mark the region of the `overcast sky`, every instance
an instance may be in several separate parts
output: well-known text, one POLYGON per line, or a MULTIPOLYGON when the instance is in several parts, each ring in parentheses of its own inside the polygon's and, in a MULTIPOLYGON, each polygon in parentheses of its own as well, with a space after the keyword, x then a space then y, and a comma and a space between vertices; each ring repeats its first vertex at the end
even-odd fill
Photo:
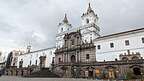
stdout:
POLYGON ((85 0, 0 0, 0 48, 3 52, 12 50, 18 48, 26 48, 26 46, 30 41, 34 50, 48 47, 55 46, 55 37, 57 30, 58 26, 57 28, 58 23, 62 21, 63 18, 65 13, 67 13, 69 21, 72 25, 73 27, 77 27, 81 25, 81 17, 82 13, 86 12, 87 6, 88 8, 88 3, 91 2, 91 5, 96 14, 99 16, 99 24, 98 24, 101 29, 101 35, 105 35, 118 32, 134 29, 144 27, 144 0, 95 0, 91 1, 85 0))

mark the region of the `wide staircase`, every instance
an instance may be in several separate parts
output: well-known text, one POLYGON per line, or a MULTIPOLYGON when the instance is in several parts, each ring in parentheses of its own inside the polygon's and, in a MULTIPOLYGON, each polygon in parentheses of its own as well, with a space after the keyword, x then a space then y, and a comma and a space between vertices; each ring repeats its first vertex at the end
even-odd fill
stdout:
POLYGON ((48 78, 59 78, 59 76, 50 71, 49 68, 42 68, 40 71, 34 72, 29 75, 23 76, 26 77, 40 77, 45 78, 43 77, 48 78))

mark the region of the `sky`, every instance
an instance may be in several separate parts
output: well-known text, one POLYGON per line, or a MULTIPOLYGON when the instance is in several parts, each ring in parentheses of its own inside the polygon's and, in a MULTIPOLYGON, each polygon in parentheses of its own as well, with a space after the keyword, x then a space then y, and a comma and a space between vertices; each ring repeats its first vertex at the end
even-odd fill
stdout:
POLYGON ((91 4, 92 8, 98 16, 99 18, 98 25, 101 29, 100 34, 102 35, 106 35, 119 32, 135 29, 144 27, 144 0, 0 0, 0 49, 3 53, 7 53, 15 49, 25 49, 29 42, 32 46, 32 50, 34 50, 46 48, 55 46, 55 38, 57 31, 58 27, 58 23, 60 23, 63 19, 65 13, 67 14, 69 22, 71 23, 73 27, 77 27, 81 26, 81 15, 85 12, 86 12, 88 5, 89 1, 91 4))

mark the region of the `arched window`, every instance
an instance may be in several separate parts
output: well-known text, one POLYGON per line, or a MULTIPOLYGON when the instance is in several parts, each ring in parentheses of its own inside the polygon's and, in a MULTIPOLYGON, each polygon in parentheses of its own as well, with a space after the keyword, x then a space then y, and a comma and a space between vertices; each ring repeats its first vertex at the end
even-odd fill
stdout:
POLYGON ((71 58, 71 62, 74 63, 76 62, 76 58, 75 55, 72 55, 71 58))
POLYGON ((60 64, 61 61, 61 58, 58 58, 60 64))

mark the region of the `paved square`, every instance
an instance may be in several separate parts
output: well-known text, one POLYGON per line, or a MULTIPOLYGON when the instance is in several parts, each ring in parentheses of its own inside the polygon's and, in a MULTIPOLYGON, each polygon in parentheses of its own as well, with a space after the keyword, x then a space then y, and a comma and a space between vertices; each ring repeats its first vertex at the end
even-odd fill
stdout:
POLYGON ((95 80, 80 79, 68 78, 26 78, 13 76, 2 76, 1 78, 0 76, 0 81, 97 81, 95 80))

